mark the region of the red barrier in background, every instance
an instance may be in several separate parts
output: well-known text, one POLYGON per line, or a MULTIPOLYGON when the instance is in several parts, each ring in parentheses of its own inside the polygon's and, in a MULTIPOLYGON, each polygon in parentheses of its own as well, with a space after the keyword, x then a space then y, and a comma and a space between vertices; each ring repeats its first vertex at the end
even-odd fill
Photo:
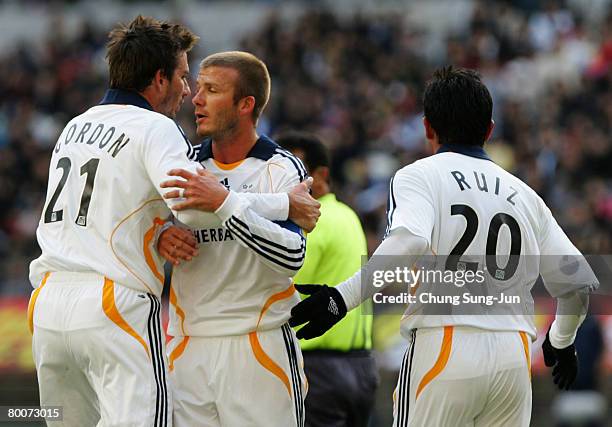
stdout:
MULTIPOLYGON (((5 371, 10 371, 11 373, 30 372, 35 369, 31 348, 31 335, 28 329, 27 318, 27 311, 29 299, 26 297, 13 297, 9 298, 0 298, 0 338, 0 372, 5 371)), ((163 328, 165 332, 168 322, 167 305, 165 300, 163 307, 162 314, 163 328)))

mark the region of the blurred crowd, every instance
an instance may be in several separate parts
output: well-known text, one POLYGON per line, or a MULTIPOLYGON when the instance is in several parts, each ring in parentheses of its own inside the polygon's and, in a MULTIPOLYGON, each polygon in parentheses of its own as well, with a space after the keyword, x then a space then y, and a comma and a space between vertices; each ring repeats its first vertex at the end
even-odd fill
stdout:
POLYGON ((448 64, 478 69, 493 94, 496 129, 488 150, 495 160, 524 180, 544 198, 576 244, 586 253, 610 253, 612 242, 612 10, 597 24, 585 21, 579 12, 564 8, 560 2, 546 2, 540 10, 524 10, 504 2, 482 2, 476 4, 464 31, 447 34, 440 42, 431 29, 406 24, 402 15, 352 16, 345 20, 326 12, 317 11, 305 15, 295 24, 288 26, 272 16, 260 32, 243 41, 243 47, 261 56, 271 69, 276 96, 267 111, 271 128, 291 127, 310 130, 322 136, 333 149, 336 191, 360 211, 369 230, 372 243, 378 242, 389 176, 396 169, 426 154, 422 125, 421 95, 426 81, 437 66, 448 64))
MULTIPOLYGON (((421 97, 424 84, 436 67, 447 64, 479 69, 493 96, 496 129, 487 150, 497 162, 524 180, 544 198, 574 242, 586 253, 610 253, 612 246, 612 10, 596 21, 560 1, 543 2, 538 9, 524 9, 519 2, 475 2, 469 21, 460 29, 445 34, 411 23, 399 14, 361 14, 343 15, 312 9, 292 22, 272 14, 256 33, 246 36, 237 47, 257 54, 268 64, 273 80, 272 99, 260 123, 260 131, 272 135, 289 128, 313 131, 323 138, 332 151, 334 192, 360 212, 373 249, 382 236, 388 180, 396 169, 428 154, 423 135, 421 97)), ((19 45, 0 55, 0 204, 0 295, 28 294, 27 268, 30 260, 39 254, 35 231, 44 202, 51 149, 67 120, 101 100, 107 80, 104 50, 107 29, 97 30, 85 21, 77 36, 66 37, 58 30, 36 45, 19 45)), ((195 141, 191 105, 187 102, 178 120, 195 141)), ((192 71, 205 51, 193 53, 192 71)), ((51 27, 62 30, 60 20, 51 27)), ((199 35, 206 41, 205 28, 199 35)))

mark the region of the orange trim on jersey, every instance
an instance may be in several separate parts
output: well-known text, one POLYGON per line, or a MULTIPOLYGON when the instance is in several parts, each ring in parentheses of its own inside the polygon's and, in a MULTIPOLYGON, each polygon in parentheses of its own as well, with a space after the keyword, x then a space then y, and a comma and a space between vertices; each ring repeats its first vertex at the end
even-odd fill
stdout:
POLYGON ((291 297, 297 291, 292 283, 287 289, 278 293, 271 295, 266 301, 260 313, 256 328, 259 326, 260 322, 263 317, 265 313, 272 304, 278 301, 291 297))
POLYGON ((119 312, 116 306, 114 294, 114 282, 106 277, 104 279, 102 306, 104 312, 110 320, 130 335, 132 336, 142 345, 146 352, 148 357, 150 358, 150 354, 148 346, 144 340, 138 334, 124 319, 119 312))
POLYGON ((46 272, 39 286, 33 292, 29 302, 28 307, 27 316, 29 329, 31 334, 33 334, 33 317, 35 304, 39 294, 41 290, 45 285, 49 276, 50 276, 50 272, 46 272))
POLYGON ((173 372, 174 366, 174 361, 181 357, 189 341, 190 337, 186 336, 184 328, 185 314, 182 308, 178 305, 177 297, 172 284, 172 280, 170 280, 169 296, 169 300, 170 304, 174 307, 176 314, 180 319, 180 323, 181 331, 183 335, 183 339, 171 353, 169 357, 169 370, 173 372))
POLYGON ((288 392, 290 397, 292 396, 291 388, 288 377, 281 367, 272 360, 264 351, 258 339, 257 334, 255 331, 249 333, 249 339, 251 347, 256 359, 263 367, 281 380, 285 386, 288 392))
POLYGON ((145 260, 148 266, 155 276, 163 285, 164 281, 164 277, 159 271, 154 261, 151 253, 151 249, 150 245, 155 235, 157 228, 163 225, 165 222, 158 217, 154 218, 152 227, 147 230, 144 235, 143 242, 143 249, 145 260))
POLYGON ((171 353, 169 356, 169 370, 173 372, 174 366, 174 361, 178 359, 183 354, 188 343, 191 337, 187 336, 183 336, 183 339, 171 353))
POLYGON ((234 169, 240 165, 245 159, 237 161, 238 162, 228 163, 222 163, 214 159, 213 160, 213 161, 217 167, 223 170, 230 170, 234 169))
POLYGON ((176 295, 171 282, 169 292, 169 301, 171 305, 175 307, 175 311, 178 316, 180 317, 181 321, 181 330, 183 334, 184 335, 185 335, 184 326, 185 314, 181 307, 178 304, 176 295))
MULTIPOLYGON (((256 359, 263 367, 281 380, 287 389, 290 397, 292 396, 291 388, 288 377, 284 370, 269 357, 264 351, 259 341, 256 330, 249 333, 249 339, 251 347, 256 359)), ((281 300, 288 298, 294 294, 297 291, 292 283, 287 289, 272 295, 267 299, 260 313, 256 327, 258 327, 265 313, 272 304, 281 300)))
POLYGON ((439 355, 434 365, 424 376, 419 384, 418 388, 417 388, 415 400, 417 399, 424 388, 441 373, 446 366, 449 359, 452 347, 453 326, 444 326, 444 334, 439 355))
POLYGON ((275 193, 280 189, 274 189, 273 178, 272 179, 271 168, 272 166, 276 166, 284 170, 285 170, 285 168, 282 164, 273 162, 269 162, 271 163, 268 163, 267 171, 269 178, 270 183, 270 187, 269 190, 275 193))
POLYGON ((522 342, 527 364, 530 380, 531 378, 531 361, 528 342, 527 336, 525 332, 523 331, 519 331, 519 334, 522 342))
POLYGON ((119 257, 115 251, 112 243, 114 235, 120 226, 132 216, 141 210, 147 205, 153 202, 163 201, 163 198, 155 198, 144 202, 142 205, 130 213, 117 224, 111 233, 109 240, 109 245, 115 257, 134 277, 140 281, 151 294, 156 294, 152 290, 143 279, 139 276, 119 257))

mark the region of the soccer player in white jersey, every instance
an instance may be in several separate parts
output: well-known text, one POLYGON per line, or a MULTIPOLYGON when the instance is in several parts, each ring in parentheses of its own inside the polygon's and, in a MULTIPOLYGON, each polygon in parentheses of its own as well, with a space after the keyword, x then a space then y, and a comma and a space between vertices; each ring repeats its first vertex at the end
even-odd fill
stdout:
MULTIPOLYGON (((285 427, 303 425, 306 388, 301 353, 294 333, 287 323, 291 307, 300 300, 291 279, 303 264, 305 250, 305 240, 301 230, 292 221, 276 222, 266 220, 249 209, 229 209, 232 201, 229 197, 220 209, 222 222, 205 228, 193 229, 199 253, 192 261, 176 265, 173 272, 169 332, 174 338, 168 345, 170 373, 174 386, 174 421, 176 426, 248 426, 285 427)), ((198 157, 202 165, 233 191, 250 193, 283 192, 308 178, 301 161, 267 137, 256 133, 257 121, 269 98, 270 78, 265 64, 253 55, 243 52, 221 52, 205 58, 201 64, 197 81, 197 91, 193 97, 198 134, 206 138, 198 157)), ((172 181, 166 185, 184 188, 184 206, 198 206, 198 186, 185 182, 172 181)), ((160 235, 160 252, 174 243, 165 239, 170 229, 160 235)), ((166 197, 176 197, 179 191, 173 190, 166 197)))
MULTIPOLYGON (((424 92, 424 124, 426 137, 434 155, 415 162, 399 170, 391 181, 387 233, 371 260, 356 275, 334 288, 322 286, 292 310, 291 325, 307 324, 296 333, 299 338, 311 338, 322 334, 353 308, 379 291, 375 278, 397 266, 397 258, 389 255, 401 255, 409 268, 424 254, 447 254, 443 269, 456 273, 470 270, 482 273, 489 293, 513 289, 524 298, 519 309, 508 302, 497 302, 491 311, 469 312, 469 308, 430 315, 426 291, 432 291, 432 286, 412 286, 416 303, 409 305, 401 324, 401 333, 411 341, 403 361, 394 398, 394 426, 529 426, 531 410, 531 391, 530 372, 531 343, 537 335, 530 309, 533 303, 529 291, 540 274, 552 295, 557 298, 557 314, 543 346, 547 366, 554 366, 553 377, 560 388, 568 388, 576 377, 576 356, 573 340, 586 312, 589 291, 599 285, 591 269, 561 229, 540 197, 524 183, 492 162, 482 147, 493 129, 491 96, 477 74, 471 70, 448 68, 437 71, 424 92), (550 255, 572 256, 577 268, 567 269, 557 263, 564 258, 550 255)), ((459 285, 451 282, 451 290, 459 285)))
MULTIPOLYGON (((38 378, 41 404, 64 406, 63 424, 73 426, 171 426, 171 392, 168 386, 164 338, 160 322, 160 297, 163 284, 163 260, 152 247, 163 220, 171 211, 162 197, 161 183, 169 170, 178 168, 196 171, 197 163, 188 160, 187 153, 193 150, 173 120, 185 96, 189 95, 187 54, 198 38, 186 27, 139 16, 127 25, 120 25, 111 32, 107 50, 111 86, 101 103, 71 120, 62 132, 52 153, 47 196, 37 233, 42 253, 30 266, 30 279, 34 287, 28 310, 28 322, 33 335, 33 351, 38 378)), ((210 213, 187 210, 176 214, 182 222, 195 225, 210 217, 228 196, 228 190, 208 172, 200 171, 196 175, 206 188, 206 198, 197 208, 210 213)), ((284 202, 282 195, 270 194, 263 203, 235 195, 231 198, 235 206, 249 206, 272 219, 286 219, 278 209, 270 209, 271 204, 284 202)))

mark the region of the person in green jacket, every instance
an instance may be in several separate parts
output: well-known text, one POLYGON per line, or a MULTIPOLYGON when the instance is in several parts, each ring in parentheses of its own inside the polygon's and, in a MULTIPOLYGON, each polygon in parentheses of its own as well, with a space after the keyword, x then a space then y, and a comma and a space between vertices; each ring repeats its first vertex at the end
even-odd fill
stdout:
MULTIPOLYGON (((367 426, 373 406, 378 379, 377 369, 371 352, 372 344, 372 321, 371 310, 352 310, 337 324, 325 334, 315 339, 300 341, 309 388, 305 403, 306 409, 306 426, 314 427, 367 426)), ((330 286, 334 286, 349 278, 361 268, 362 256, 367 255, 366 237, 357 214, 347 205, 337 200, 330 188, 330 161, 328 151, 319 138, 314 135, 300 132, 288 132, 277 139, 278 144, 300 158, 313 178, 312 196, 321 203, 321 214, 315 229, 307 235, 306 257, 302 267, 294 278, 296 284, 324 283, 330 286)))

